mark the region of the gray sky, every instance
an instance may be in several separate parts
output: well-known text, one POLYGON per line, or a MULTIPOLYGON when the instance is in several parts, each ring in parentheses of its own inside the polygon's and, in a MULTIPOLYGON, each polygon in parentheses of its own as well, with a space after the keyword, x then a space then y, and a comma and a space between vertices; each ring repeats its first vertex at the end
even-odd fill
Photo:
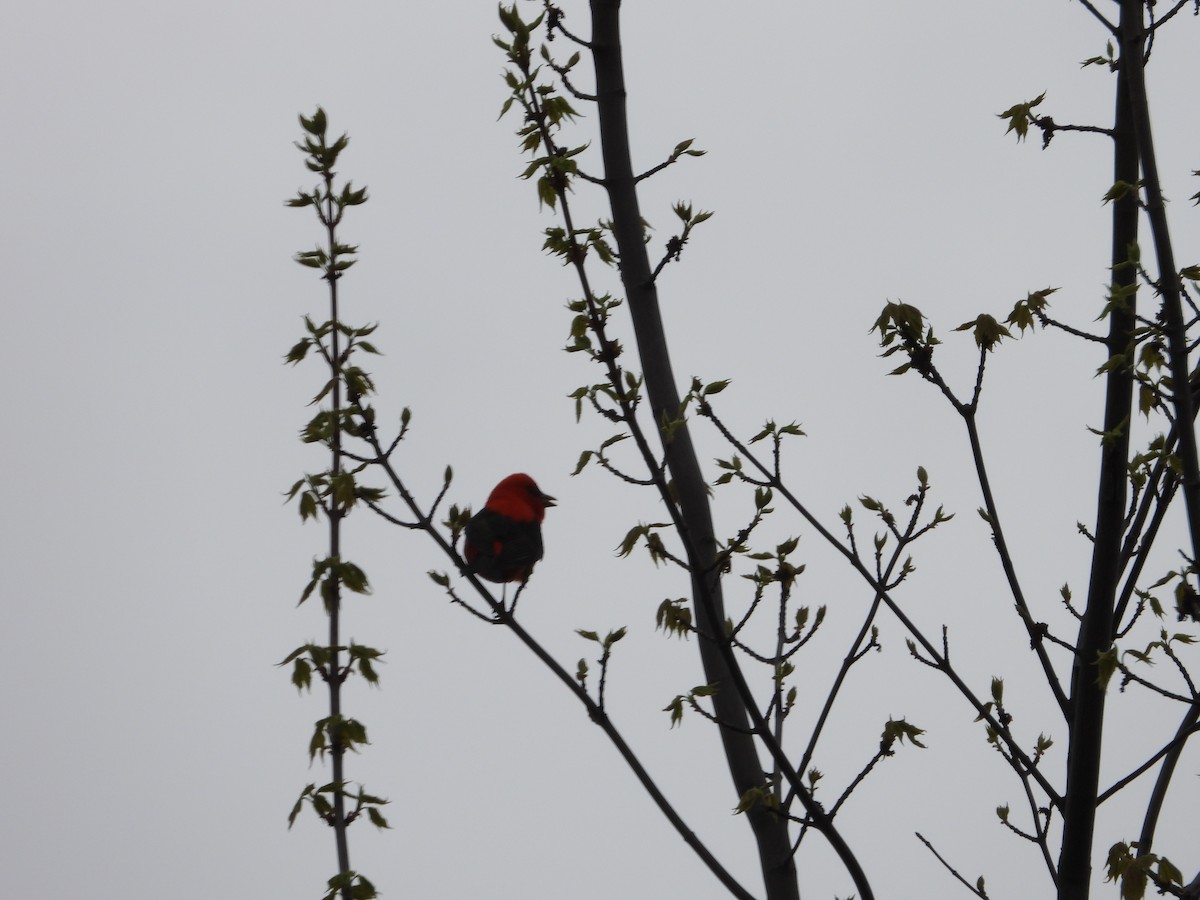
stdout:
MULTIPOLYGON (((569 392, 597 376, 581 358, 562 353, 576 284, 540 251, 541 216, 508 120, 494 121, 505 94, 494 3, 344 4, 335 18, 319 3, 114 3, 15 6, 0 37, 0 95, 6 128, 3 246, 7 280, 1 549, 8 584, 0 640, 0 695, 9 722, 0 880, 14 897, 151 897, 316 896, 335 866, 331 834, 307 815, 289 834, 284 817, 304 784, 328 778, 305 760, 308 735, 325 695, 298 696, 274 663, 325 628, 318 605, 294 606, 324 534, 281 504, 281 491, 326 460, 294 439, 323 373, 280 364, 307 314, 324 316, 322 286, 290 258, 320 239, 315 221, 282 203, 310 181, 295 147, 298 114, 322 105, 352 140, 340 172, 372 193, 342 232, 363 254, 343 285, 347 321, 377 322, 379 407, 385 421, 411 406, 414 432, 399 457, 409 482, 430 500, 448 462, 458 475, 450 499, 478 507, 499 476, 525 469, 561 501, 546 522, 547 555, 521 604, 524 622, 566 665, 592 651, 573 631, 630 626, 610 675, 610 712, 694 828, 754 892, 757 866, 710 727, 693 717, 671 732, 663 705, 702 680, 693 646, 653 632, 657 604, 686 590, 676 573, 611 554, 628 527, 659 515, 653 500, 592 470, 570 479, 577 455, 609 434, 594 419, 575 426, 569 392)), ((1061 134, 1048 152, 1015 142, 995 113, 1048 90, 1044 109, 1061 122, 1108 125, 1112 77, 1078 63, 1103 51, 1105 36, 1078 3, 762 4, 734 19, 727 3, 626 2, 627 55, 637 165, 649 168, 686 137, 710 152, 649 182, 642 206, 660 241, 672 234, 674 199, 717 211, 660 282, 679 377, 733 378, 720 409, 746 435, 770 417, 805 425, 788 461, 793 483, 826 519, 862 492, 901 505, 923 463, 954 521, 917 547, 918 576, 901 596, 927 628, 950 623, 956 657, 979 691, 1004 674, 1023 734, 1066 737, 1027 666, 1031 658, 980 521, 962 427, 944 402, 916 379, 887 378, 868 329, 887 299, 918 304, 946 340, 943 363, 966 392, 973 376, 971 338, 949 330, 983 311, 1003 316, 1029 291, 1055 285, 1054 314, 1086 328, 1103 306, 1109 166, 1104 139, 1061 134)), ((446 566, 427 541, 356 513, 346 539, 377 590, 348 604, 346 634, 388 651, 382 691, 351 682, 346 702, 374 742, 347 772, 390 799, 391 832, 354 827, 351 860, 390 897, 717 897, 722 891, 659 815, 580 708, 508 635, 453 610, 423 573, 446 566)), ((919 829, 970 878, 983 873, 995 897, 1048 893, 1037 855, 997 825, 993 807, 1021 799, 962 702, 906 656, 899 627, 885 619, 884 652, 857 669, 847 704, 818 758, 831 798, 870 756, 889 714, 926 727, 928 750, 901 749, 848 805, 844 824, 884 896, 916 897, 956 888, 910 833, 919 829)), ((1057 334, 1006 345, 990 364, 982 427, 1027 596, 1071 637, 1056 591, 1066 581, 1082 593, 1088 555, 1074 522, 1092 520, 1100 357, 1057 334)), ((1196 22, 1182 15, 1158 42, 1150 69, 1153 110, 1180 264, 1196 262, 1195 147, 1196 22)), ((829 605, 829 625, 806 656, 797 731, 814 717, 828 675, 870 597, 830 552, 781 510, 771 535, 802 534, 805 603, 829 605)), ((1119 777, 1173 728, 1172 712, 1133 692, 1110 706, 1131 742, 1105 755, 1105 783, 1119 777)), ((1198 794, 1194 752, 1181 767, 1157 848, 1184 861, 1193 844, 1180 826, 1198 794)), ((802 861, 807 896, 848 895, 850 883, 815 839, 802 861)), ((1103 807, 1097 849, 1137 836, 1137 804, 1103 807)), ((723 529, 736 530, 749 498, 720 494, 723 529)), ((586 31, 585 3, 568 2, 568 26, 586 31)), ((580 187, 579 210, 599 216, 599 197, 580 187)), ((578 123, 578 143, 592 139, 592 116, 578 123)), ((705 433, 703 453, 728 455, 705 433)))

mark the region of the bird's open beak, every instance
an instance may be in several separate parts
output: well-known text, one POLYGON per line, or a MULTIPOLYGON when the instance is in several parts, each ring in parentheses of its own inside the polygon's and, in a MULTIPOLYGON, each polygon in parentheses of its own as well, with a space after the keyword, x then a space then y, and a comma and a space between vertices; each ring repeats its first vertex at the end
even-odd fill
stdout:
POLYGON ((544 493, 539 492, 540 497, 545 507, 551 507, 556 506, 556 498, 553 497, 544 493))

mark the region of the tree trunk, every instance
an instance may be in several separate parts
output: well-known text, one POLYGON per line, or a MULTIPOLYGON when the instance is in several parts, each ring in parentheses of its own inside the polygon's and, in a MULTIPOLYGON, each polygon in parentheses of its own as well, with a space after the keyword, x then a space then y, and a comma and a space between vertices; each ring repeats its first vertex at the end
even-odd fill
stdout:
MULTIPOLYGON (((609 195, 624 290, 631 313, 647 392, 655 424, 678 417, 680 404, 647 253, 629 148, 619 15, 621 0, 592 0, 592 48, 595 66, 605 185, 609 195)), ((717 554, 706 484, 686 425, 675 430, 666 446, 667 463, 675 486, 693 566, 693 598, 708 596, 712 603, 694 602, 700 653, 707 681, 720 686, 713 698, 715 714, 726 727, 719 729, 737 797, 764 783, 764 774, 746 710, 736 690, 724 656, 712 636, 724 634, 723 600, 719 573, 706 570, 717 554)), ((798 883, 787 822, 766 808, 758 805, 746 813, 756 839, 768 900, 799 900, 798 883)))
MULTIPOLYGON (((1058 900, 1086 900, 1090 892, 1095 818, 1103 729, 1105 691, 1098 681, 1097 656, 1111 646, 1114 634, 1114 608, 1119 587, 1121 550, 1124 537, 1133 382, 1125 365, 1107 372, 1104 431, 1111 436, 1102 442, 1096 521, 1087 604, 1081 621, 1071 680, 1069 737, 1063 830, 1058 877, 1058 900)), ((1140 45, 1134 48, 1123 46, 1117 81, 1114 133, 1114 180, 1136 185, 1139 177, 1139 164, 1125 57, 1128 52, 1142 53, 1140 45)), ((1113 203, 1111 257, 1113 269, 1110 285, 1114 293, 1136 285, 1136 268, 1127 264, 1131 247, 1137 242, 1139 209, 1135 190, 1113 203)), ((1108 351, 1110 355, 1127 352, 1135 322, 1136 297, 1129 296, 1126 309, 1114 309, 1109 316, 1108 351)))

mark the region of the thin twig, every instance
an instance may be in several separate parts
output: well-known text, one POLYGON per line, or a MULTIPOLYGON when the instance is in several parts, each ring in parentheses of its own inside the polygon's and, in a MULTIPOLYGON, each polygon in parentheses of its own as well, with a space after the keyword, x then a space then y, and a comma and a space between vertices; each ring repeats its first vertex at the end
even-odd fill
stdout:
POLYGON ((1200 725, 1193 725, 1189 727, 1182 728, 1174 738, 1138 767, 1098 795, 1097 800, 1097 806, 1117 793, 1150 769, 1163 757, 1170 752, 1179 748, 1192 735, 1200 731, 1200 725))
POLYGON ((1156 31, 1179 12, 1182 8, 1190 3, 1194 3, 1196 0, 1178 0, 1175 6, 1164 15, 1160 17, 1149 26, 1148 30, 1152 32, 1156 31))
POLYGON ((1086 332, 1047 316, 1044 312, 1038 311, 1034 313, 1043 327, 1051 326, 1072 335, 1088 341, 1107 345, 1107 339, 1101 336, 1086 332))
POLYGON ((927 839, 919 833, 915 833, 916 837, 924 844, 941 864, 946 868, 948 872, 974 894, 982 900, 988 900, 988 896, 986 892, 974 886, 944 859, 927 839))

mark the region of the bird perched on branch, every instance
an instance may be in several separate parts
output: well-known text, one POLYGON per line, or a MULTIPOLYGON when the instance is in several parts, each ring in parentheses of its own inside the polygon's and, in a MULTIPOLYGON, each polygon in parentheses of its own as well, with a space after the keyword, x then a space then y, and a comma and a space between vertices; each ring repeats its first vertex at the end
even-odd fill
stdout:
POLYGON ((546 508, 556 505, 555 499, 541 491, 529 474, 517 473, 502 479, 492 491, 482 509, 470 519, 465 528, 464 555, 470 569, 481 578, 497 583, 526 582, 536 563, 544 557, 541 528, 546 508))

